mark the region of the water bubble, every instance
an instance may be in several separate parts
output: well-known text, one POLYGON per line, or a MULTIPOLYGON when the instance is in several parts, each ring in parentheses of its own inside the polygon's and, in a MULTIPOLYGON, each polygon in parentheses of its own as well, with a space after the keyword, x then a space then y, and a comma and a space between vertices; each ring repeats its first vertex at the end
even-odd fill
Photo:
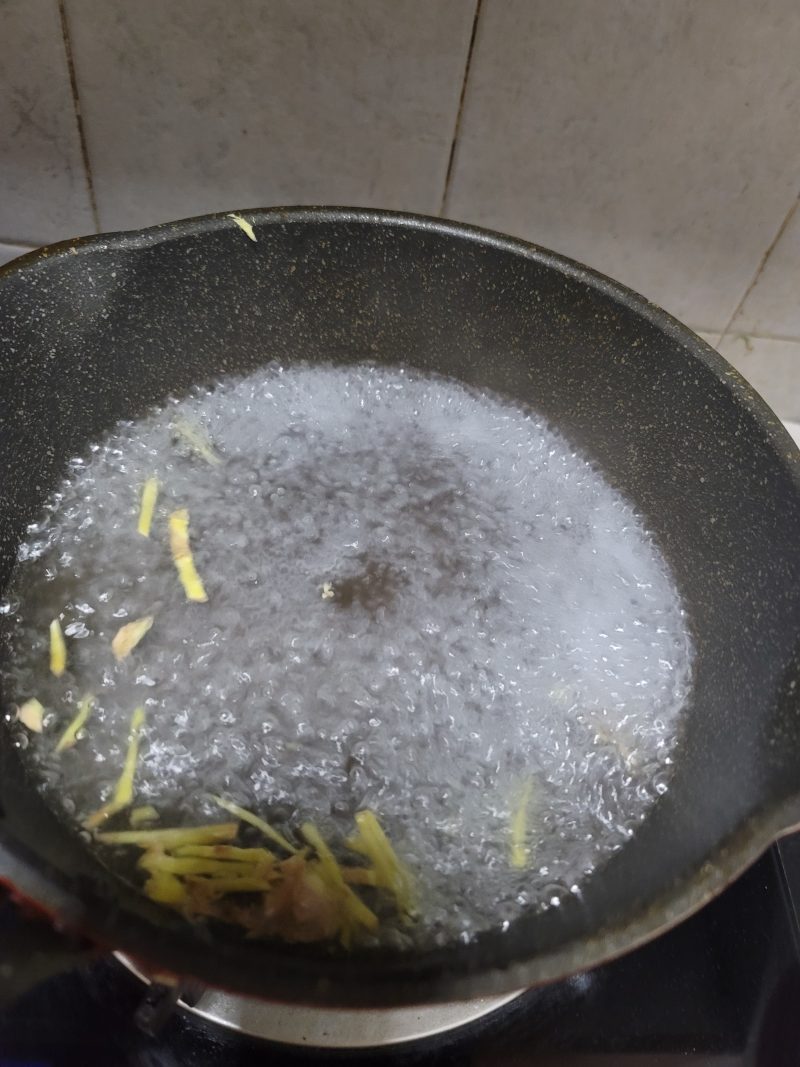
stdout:
POLYGON ((222 381, 214 390, 198 389, 137 422, 120 424, 63 483, 44 522, 29 531, 22 573, 28 583, 14 637, 23 653, 11 672, 10 693, 52 695, 51 737, 29 739, 48 796, 66 796, 83 815, 109 795, 125 754, 132 708, 145 701, 149 714, 136 774, 137 795, 190 822, 219 816, 201 800, 206 791, 226 792, 291 832, 299 819, 316 818, 338 848, 361 805, 379 812, 393 841, 412 864, 426 894, 425 922, 411 933, 387 929, 386 936, 446 944, 499 924, 506 930, 524 909, 546 909, 579 894, 583 878, 634 833, 667 780, 681 705, 690 687, 690 645, 669 571, 633 510, 571 446, 535 415, 453 384, 377 368, 300 368, 222 381), (165 480, 163 507, 187 506, 197 565, 210 594, 207 605, 187 603, 161 532, 145 540, 136 533, 137 488, 155 469, 165 480), (47 625, 61 612, 90 619, 93 632, 70 650, 69 696, 47 675, 47 625), (224 464, 215 467, 175 447, 168 424, 180 413, 207 429, 224 464), (60 761, 51 760, 52 743, 87 691, 102 694, 85 738, 60 761), (521 783, 533 781, 527 827, 530 868, 519 872, 509 862, 509 824, 521 783), (157 623, 129 659, 115 665, 108 647, 122 620, 154 613, 157 623), (331 600, 319 596, 325 581, 337 591, 331 600))

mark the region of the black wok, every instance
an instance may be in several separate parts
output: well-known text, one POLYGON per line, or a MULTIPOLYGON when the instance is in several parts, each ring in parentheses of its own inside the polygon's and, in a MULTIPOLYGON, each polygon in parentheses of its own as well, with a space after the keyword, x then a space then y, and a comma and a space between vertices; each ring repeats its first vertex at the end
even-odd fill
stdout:
MULTIPOLYGON (((18 542, 71 457, 115 422, 190 386, 276 358, 399 363, 438 372, 529 402, 561 428, 641 510, 671 565, 686 603, 696 644, 696 679, 671 786, 635 837, 585 884, 583 898, 479 937, 474 943, 424 953, 356 952, 342 961, 317 948, 240 941, 186 923, 111 875, 32 790, 8 731, 0 725, 0 877, 19 899, 32 902, 60 928, 84 938, 56 948, 44 939, 38 960, 62 962, 72 951, 121 949, 156 970, 267 998, 365 1006, 456 999, 554 980, 623 952, 676 923, 719 891, 778 835, 800 823, 800 455, 773 414, 722 359, 691 332, 631 291, 573 262, 517 240, 438 220, 360 210, 294 209, 246 212, 258 236, 254 244, 228 216, 211 216, 132 233, 93 237, 37 251, 0 270, 0 588, 9 576, 18 542)), ((23 960, 10 943, 0 946, 0 973, 14 977, 16 965, 33 959, 32 939, 23 960)))

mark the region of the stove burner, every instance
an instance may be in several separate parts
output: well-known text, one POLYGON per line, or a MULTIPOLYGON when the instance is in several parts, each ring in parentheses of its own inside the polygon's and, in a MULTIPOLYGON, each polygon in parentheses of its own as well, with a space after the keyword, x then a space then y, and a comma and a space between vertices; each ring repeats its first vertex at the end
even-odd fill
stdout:
MULTIPOLYGON (((253 1037, 287 1045, 331 1049, 371 1048, 394 1045, 433 1037, 473 1023, 504 1007, 521 996, 525 991, 519 990, 504 995, 461 1002, 403 1008, 364 1010, 329 1009, 277 1004, 205 988, 190 1004, 178 998, 175 1006, 183 1013, 214 1025, 241 1032, 253 1037)), ((149 998, 144 1002, 146 1030, 158 1018, 163 1007, 167 1015, 173 1005, 167 992, 164 997, 149 998)), ((148 980, 126 956, 116 953, 117 959, 141 981, 150 984, 148 980)))

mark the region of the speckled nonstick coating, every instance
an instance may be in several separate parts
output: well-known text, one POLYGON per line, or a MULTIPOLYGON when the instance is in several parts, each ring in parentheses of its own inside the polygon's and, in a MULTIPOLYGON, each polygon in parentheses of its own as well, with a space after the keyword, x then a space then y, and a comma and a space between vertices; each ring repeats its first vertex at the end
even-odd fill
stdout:
POLYGON ((168 972, 274 999, 363 1006, 454 999, 550 981, 624 952, 679 921, 719 891, 780 833, 800 823, 800 454, 776 418, 727 363, 690 331, 633 292, 569 260, 520 241, 441 220, 367 210, 299 208, 241 212, 255 226, 255 244, 227 215, 207 216, 132 233, 96 236, 39 250, 0 270, 0 585, 7 577, 19 539, 73 453, 120 418, 222 373, 251 371, 260 359, 378 361, 436 371, 531 403, 592 457, 641 510, 675 571, 697 645, 696 683, 672 784, 633 841, 585 884, 583 897, 462 946, 411 955, 366 953, 335 960, 319 947, 273 946, 211 934, 184 922, 113 879, 32 792, 5 732, 0 739, 0 877, 68 927, 168 972))

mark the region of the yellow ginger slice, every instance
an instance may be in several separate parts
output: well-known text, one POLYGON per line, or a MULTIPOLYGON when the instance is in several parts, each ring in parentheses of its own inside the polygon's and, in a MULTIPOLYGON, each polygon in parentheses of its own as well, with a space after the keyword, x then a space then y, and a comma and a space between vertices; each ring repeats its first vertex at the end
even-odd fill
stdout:
POLYGON ((133 799, 133 787, 134 777, 138 760, 138 755, 140 735, 145 721, 145 710, 141 706, 136 708, 132 716, 127 750, 122 772, 118 780, 111 798, 87 819, 83 825, 88 829, 94 829, 112 815, 123 810, 131 804, 133 799))
POLYGON ((59 753, 74 746, 78 738, 79 733, 85 725, 91 713, 94 701, 93 695, 87 694, 80 703, 76 714, 61 736, 55 748, 55 752, 59 753))
POLYGON ((206 602, 208 598, 202 581, 196 570, 189 541, 189 513, 187 509, 178 509, 169 516, 169 529, 171 554, 187 599, 194 602, 206 602))
POLYGON ((96 833, 96 841, 108 845, 130 845, 145 849, 158 848, 164 850, 176 850, 184 846, 221 843, 232 841, 236 837, 239 823, 229 822, 182 828, 164 828, 148 830, 128 830, 96 833))
POLYGON ((66 668, 67 660, 67 654, 65 641, 60 622, 57 618, 51 621, 49 629, 50 641, 50 671, 57 677, 62 676, 66 668))
POLYGON ((533 792, 533 779, 528 779, 521 788, 515 808, 512 813, 510 822, 509 863, 516 869, 523 869, 528 866, 530 858, 530 849, 527 842, 528 834, 528 814, 533 792))
POLYGON ((140 509, 137 527, 138 534, 149 538, 156 503, 159 490, 159 480, 155 477, 150 477, 145 481, 142 491, 140 509))
POLYGON ((256 242, 257 240, 254 229, 251 223, 240 215, 235 213, 230 213, 227 217, 231 218, 235 223, 246 235, 251 241, 256 242))
POLYGON ((154 616, 148 615, 124 625, 119 629, 112 640, 111 646, 114 657, 119 662, 125 659, 152 627, 154 620, 154 616))
POLYGON ((298 849, 287 840, 280 832, 276 830, 265 821, 244 808, 225 798, 214 795, 209 798, 230 814, 256 828, 267 838, 291 854, 297 853, 298 849))
POLYGON ((17 708, 16 719, 33 732, 40 733, 43 731, 43 720, 45 709, 38 699, 33 698, 26 701, 17 708))

